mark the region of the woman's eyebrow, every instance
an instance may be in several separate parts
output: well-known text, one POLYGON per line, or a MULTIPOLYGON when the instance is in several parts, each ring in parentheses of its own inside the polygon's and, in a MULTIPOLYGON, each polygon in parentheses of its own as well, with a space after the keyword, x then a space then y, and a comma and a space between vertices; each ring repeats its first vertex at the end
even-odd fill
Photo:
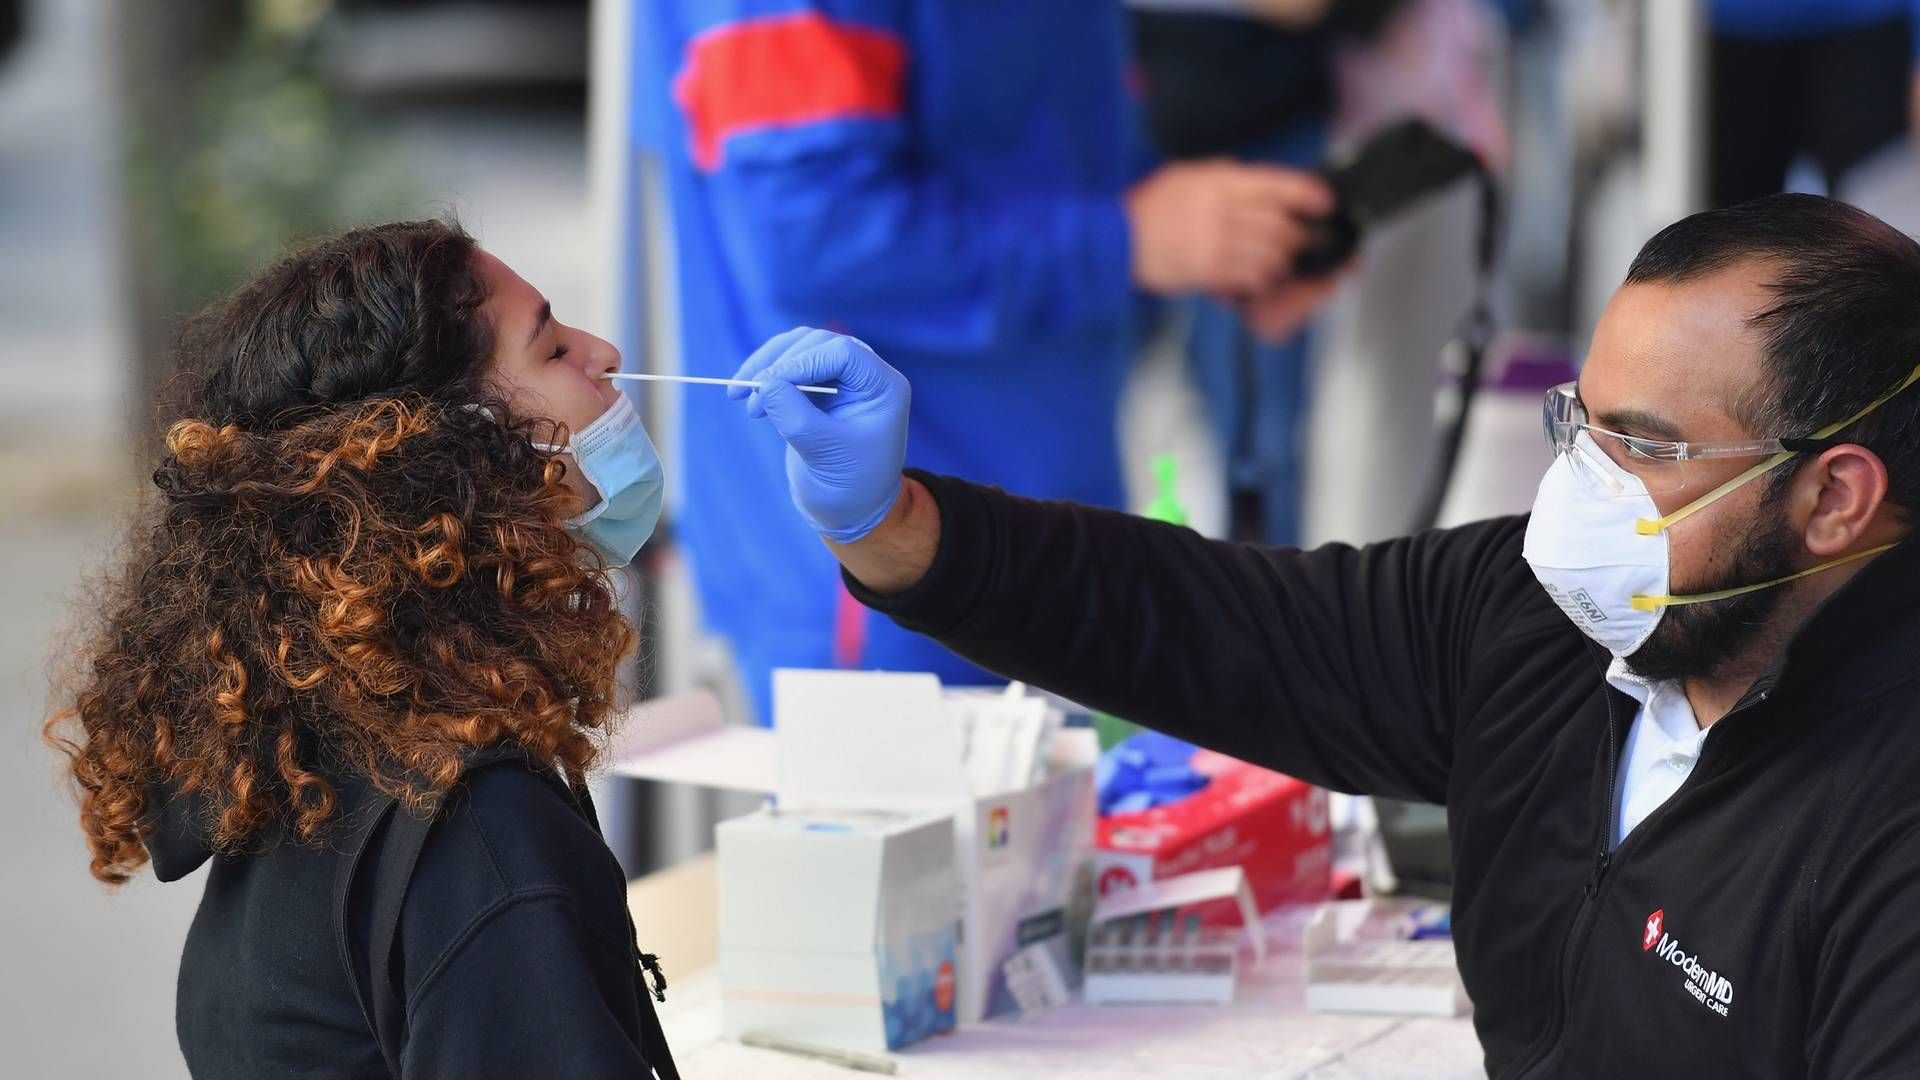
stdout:
POLYGON ((530 333, 527 340, 527 346, 530 347, 551 319, 551 303, 543 300, 530 333))

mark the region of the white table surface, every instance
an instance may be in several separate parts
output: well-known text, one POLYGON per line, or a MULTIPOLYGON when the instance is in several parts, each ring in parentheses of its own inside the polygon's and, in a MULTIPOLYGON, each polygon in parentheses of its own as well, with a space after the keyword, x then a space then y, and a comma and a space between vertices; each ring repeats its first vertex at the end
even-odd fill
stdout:
MULTIPOLYGON (((1303 909, 1293 909, 1268 919, 1270 952, 1263 965, 1243 975, 1232 1006, 1089 1006, 1077 1001, 1039 1017, 992 1021, 930 1039, 894 1054, 901 1077, 958 1080, 1044 1077, 1050 1080, 1222 1080, 1246 1078, 1465 1080, 1484 1076, 1481 1053, 1468 1019, 1410 1018, 1308 1013, 1304 1004, 1303 909)), ((757 1080, 850 1080, 865 1075, 836 1065, 721 1041, 718 974, 710 969, 675 979, 660 1013, 682 1075, 690 1078, 724 1077, 757 1080)))

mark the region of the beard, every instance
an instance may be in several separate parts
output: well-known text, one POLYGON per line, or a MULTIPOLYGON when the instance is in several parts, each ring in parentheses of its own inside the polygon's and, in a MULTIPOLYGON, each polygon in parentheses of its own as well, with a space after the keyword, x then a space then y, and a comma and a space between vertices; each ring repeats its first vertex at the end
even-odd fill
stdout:
MULTIPOLYGON (((1625 659, 1630 670, 1643 679, 1658 682, 1709 675, 1745 651, 1766 630, 1789 590, 1785 587, 1772 587, 1716 601, 1669 606, 1647 641, 1625 659)), ((1802 545, 1800 536, 1791 530, 1772 498, 1763 499, 1749 528, 1743 529, 1729 566, 1714 580, 1700 582, 1689 588, 1670 590, 1679 595, 1693 595, 1778 579, 1796 572, 1792 560, 1802 545)))

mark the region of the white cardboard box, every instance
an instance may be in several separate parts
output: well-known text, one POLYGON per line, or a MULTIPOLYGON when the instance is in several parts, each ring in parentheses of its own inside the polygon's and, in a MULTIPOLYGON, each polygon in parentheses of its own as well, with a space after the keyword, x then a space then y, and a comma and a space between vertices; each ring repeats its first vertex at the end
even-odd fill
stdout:
POLYGON ((956 723, 946 707, 938 678, 932 675, 785 669, 774 672, 775 728, 780 766, 779 805, 873 807, 944 812, 953 815, 962 931, 958 1015, 964 1024, 1018 1008, 1001 965, 1026 947, 1043 943, 1065 969, 1076 889, 1087 892, 1096 806, 1092 770, 1098 750, 1090 730, 1068 730, 1055 735, 1056 755, 1042 781, 1017 790, 978 797, 972 792, 956 723))
POLYGON ((883 1053, 954 1028, 959 941, 952 901, 957 888, 949 815, 824 810, 789 812, 768 809, 723 823, 718 828, 720 970, 725 1036, 753 1034, 866 1053, 883 1053))

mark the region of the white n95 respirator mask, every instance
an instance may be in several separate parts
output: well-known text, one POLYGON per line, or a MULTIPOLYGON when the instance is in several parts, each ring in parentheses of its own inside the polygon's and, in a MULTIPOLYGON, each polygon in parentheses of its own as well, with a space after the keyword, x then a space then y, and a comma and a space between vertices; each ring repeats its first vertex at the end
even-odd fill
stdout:
POLYGON ((1568 451, 1557 455, 1540 483, 1523 545, 1523 556, 1546 592, 1581 631, 1620 658, 1631 654, 1647 640, 1665 612, 1665 605, 1634 605, 1635 596, 1665 597, 1668 590, 1669 556, 1665 530, 1644 534, 1636 527, 1638 521, 1659 519, 1658 509, 1641 481, 1611 460, 1584 431, 1568 451), (1596 482, 1615 485, 1612 491, 1593 491, 1596 482))

